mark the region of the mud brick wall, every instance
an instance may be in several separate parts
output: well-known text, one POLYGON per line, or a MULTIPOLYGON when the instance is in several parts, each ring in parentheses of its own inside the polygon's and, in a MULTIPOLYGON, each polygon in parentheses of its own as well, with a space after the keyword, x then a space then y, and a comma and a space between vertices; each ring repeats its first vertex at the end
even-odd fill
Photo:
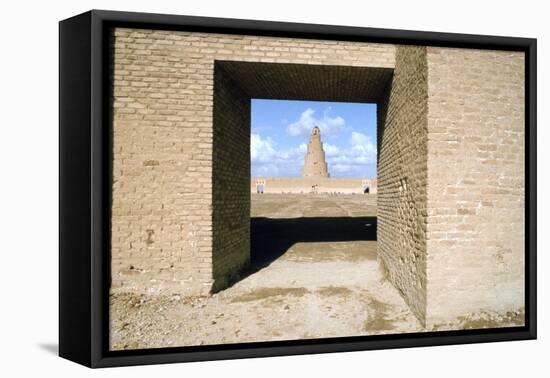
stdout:
POLYGON ((213 61, 194 62, 167 48, 175 43, 169 34, 116 29, 113 39, 113 136, 111 256, 112 260, 112 289, 150 293, 169 290, 189 294, 209 293, 212 279, 211 253, 212 249, 212 146, 213 134, 212 123, 213 61))
POLYGON ((387 274, 388 278, 399 291, 416 316, 423 322, 425 321, 427 280, 426 273, 426 213, 427 195, 426 191, 427 175, 427 126, 428 110, 427 97, 428 93, 426 47, 408 47, 403 46, 396 49, 396 63, 392 83, 388 86, 385 100, 380 103, 378 109, 378 257, 387 274))
MULTIPOLYGON (((245 108, 239 97, 233 99, 234 110, 227 104, 213 105, 222 99, 215 95, 215 61, 290 64, 394 68, 395 47, 391 45, 265 37, 117 28, 113 33, 113 131, 112 254, 112 290, 146 292, 176 292, 188 295, 202 295, 221 288, 242 267, 249 252, 241 237, 248 227, 249 218, 240 216, 246 211, 243 202, 250 191, 249 177, 229 181, 234 168, 236 177, 242 174, 248 165, 229 164, 225 171, 223 167, 229 155, 241 162, 244 149, 249 149, 249 134, 236 147, 228 144, 243 131, 224 131, 224 125, 242 125, 229 114, 216 114, 220 108, 232 113, 245 108), (233 209, 229 204, 222 205, 223 198, 237 199, 233 209), (229 226, 218 229, 220 224, 229 226)), ((276 80, 261 83, 261 91, 279 94, 282 87, 276 80)), ((306 85, 296 85, 296 78, 286 81, 298 88, 311 88, 306 85)), ((370 88, 353 86, 355 92, 369 92, 370 88)), ((284 81, 286 66, 281 65, 279 75, 284 81)), ((319 99, 328 100, 325 93, 315 93, 319 99)), ((234 79, 235 87, 243 87, 243 82, 234 79)), ((249 87, 255 87, 254 78, 249 77, 249 87)))
POLYGON ((427 265, 428 283, 427 321, 429 326, 441 325, 455 318, 486 311, 520 311, 524 305, 524 72, 524 53, 442 48, 428 48, 428 86, 429 90, 428 145, 428 217, 427 221, 428 257, 427 265))
POLYGON ((220 66, 216 64, 215 68, 214 103, 214 114, 213 169, 212 173, 213 185, 213 196, 212 200, 213 214, 212 222, 213 226, 213 291, 225 288, 230 284, 236 281, 247 266, 250 260, 250 222, 246 221, 250 216, 250 145, 242 141, 249 141, 251 132, 250 115, 250 99, 220 66))

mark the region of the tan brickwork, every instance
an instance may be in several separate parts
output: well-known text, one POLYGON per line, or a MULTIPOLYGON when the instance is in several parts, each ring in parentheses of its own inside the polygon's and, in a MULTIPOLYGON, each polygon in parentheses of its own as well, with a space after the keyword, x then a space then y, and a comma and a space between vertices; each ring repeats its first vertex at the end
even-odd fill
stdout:
POLYGON ((524 53, 442 48, 428 48, 428 104, 429 108, 428 127, 428 260, 427 264, 428 286, 427 318, 429 326, 445 323, 457 317, 485 311, 505 312, 522 310, 524 305, 524 172, 524 53))
POLYGON ((426 47, 397 47, 396 56, 396 63, 393 80, 387 90, 387 96, 378 109, 378 226, 377 235, 379 260, 387 272, 389 279, 400 292, 417 317, 424 323, 426 307, 426 210, 427 154, 427 119, 428 115, 427 96, 427 74, 426 47))
POLYGON ((167 48, 175 43, 168 33, 121 29, 114 32, 113 101, 113 172, 111 253, 112 257, 112 288, 150 292, 173 290, 187 294, 209 293, 212 280, 211 250, 212 246, 212 119, 213 61, 179 63, 179 58, 167 48))
POLYGON ((213 273, 213 291, 226 288, 230 284, 237 280, 248 264, 250 259, 250 222, 247 221, 250 215, 250 145, 242 142, 250 140, 250 98, 240 89, 238 85, 218 64, 215 68, 214 105, 214 125, 212 186, 213 194, 212 202, 213 214, 212 222, 213 232, 212 259, 213 273))

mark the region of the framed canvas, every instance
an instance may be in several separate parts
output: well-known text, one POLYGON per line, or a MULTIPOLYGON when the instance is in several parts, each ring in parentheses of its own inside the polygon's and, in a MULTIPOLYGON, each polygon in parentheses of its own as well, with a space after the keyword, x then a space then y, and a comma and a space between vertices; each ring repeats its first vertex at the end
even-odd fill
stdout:
POLYGON ((531 339, 536 338, 536 39, 272 22, 93 10, 60 22, 60 189, 59 352, 62 357, 90 367, 100 367, 531 339))

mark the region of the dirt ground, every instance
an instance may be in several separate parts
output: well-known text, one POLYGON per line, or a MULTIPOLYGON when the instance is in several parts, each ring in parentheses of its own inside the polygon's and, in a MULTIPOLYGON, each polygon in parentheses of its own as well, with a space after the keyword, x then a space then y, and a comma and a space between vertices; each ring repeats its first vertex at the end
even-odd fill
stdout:
MULTIPOLYGON (((111 349, 116 350, 283 340, 340 337, 345 336, 416 332, 424 330, 397 291, 383 276, 376 259, 376 195, 286 195, 253 194, 251 216, 251 268, 243 278, 231 287, 208 297, 184 297, 177 295, 157 295, 153 296, 119 293, 111 295, 111 349)), ((444 328, 468 328, 469 323, 477 328, 492 325, 492 314, 462 321, 463 324, 450 325, 444 328)))

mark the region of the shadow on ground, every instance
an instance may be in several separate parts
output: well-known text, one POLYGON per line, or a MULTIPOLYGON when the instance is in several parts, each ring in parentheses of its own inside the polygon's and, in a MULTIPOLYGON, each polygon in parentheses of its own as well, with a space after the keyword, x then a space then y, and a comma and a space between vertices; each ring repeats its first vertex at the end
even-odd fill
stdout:
POLYGON ((251 259, 250 268, 246 275, 252 274, 267 266, 287 252, 291 246, 297 243, 323 242, 368 241, 376 241, 376 217, 312 217, 290 218, 276 218, 254 217, 251 221, 251 259))

